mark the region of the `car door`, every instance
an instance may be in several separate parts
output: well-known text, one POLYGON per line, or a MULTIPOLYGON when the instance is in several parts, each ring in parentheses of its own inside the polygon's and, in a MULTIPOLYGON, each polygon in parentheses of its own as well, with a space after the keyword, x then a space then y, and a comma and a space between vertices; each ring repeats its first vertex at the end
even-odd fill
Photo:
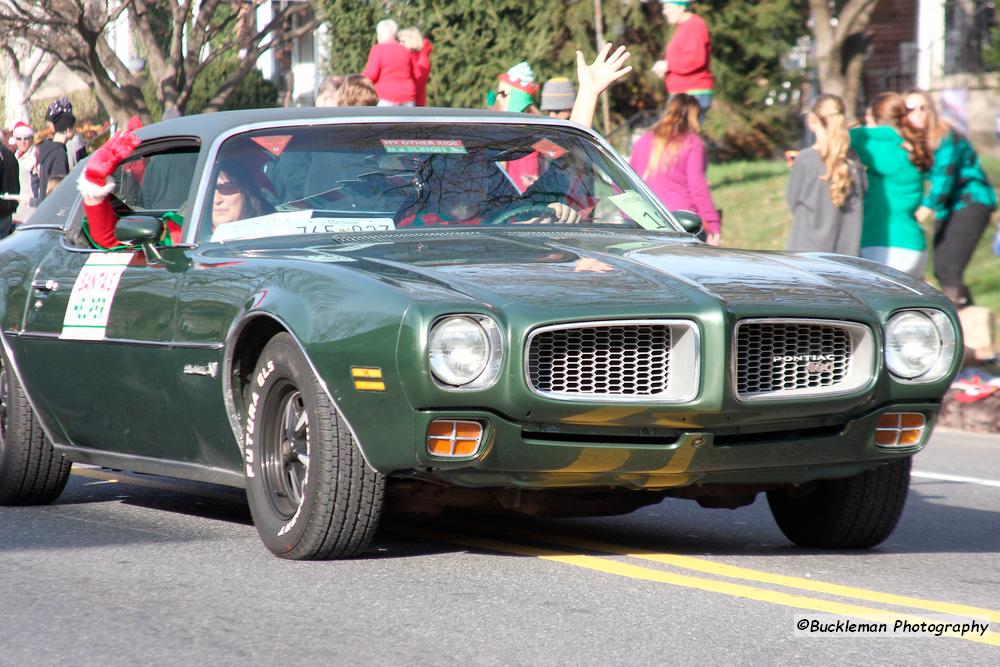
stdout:
MULTIPOLYGON (((197 445, 178 424, 184 420, 183 409, 174 399, 188 350, 173 343, 173 323, 179 286, 188 266, 187 247, 163 247, 160 258, 148 258, 142 250, 127 249, 105 252, 74 241, 73 227, 82 225, 83 208, 79 201, 70 221, 70 230, 39 266, 25 310, 22 339, 27 359, 38 361, 22 365, 26 381, 34 395, 45 397, 39 408, 72 447, 106 450, 134 456, 193 461, 198 459, 197 445)), ((199 149, 195 142, 176 141, 148 146, 116 171, 116 210, 156 216, 180 206, 184 188, 174 183, 172 193, 149 187, 161 161, 177 163, 178 158, 193 163, 199 149)), ((194 171, 174 169, 174 178, 187 181, 189 191, 194 171)))

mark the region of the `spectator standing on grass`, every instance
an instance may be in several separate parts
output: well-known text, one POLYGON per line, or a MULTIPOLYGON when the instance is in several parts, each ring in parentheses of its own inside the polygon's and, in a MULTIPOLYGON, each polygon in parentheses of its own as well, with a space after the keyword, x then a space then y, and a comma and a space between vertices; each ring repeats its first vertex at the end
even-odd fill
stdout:
POLYGON ((379 22, 376 27, 377 43, 371 48, 366 66, 361 73, 372 82, 379 96, 378 106, 414 106, 416 99, 416 85, 411 52, 397 40, 398 27, 395 21, 386 19, 379 22))
POLYGON ((65 143, 67 139, 67 131, 75 125, 76 121, 71 104, 65 96, 51 103, 46 113, 46 119, 54 133, 52 139, 41 142, 37 147, 37 159, 32 173, 31 186, 34 198, 32 204, 36 206, 44 200, 47 194, 47 185, 50 178, 57 176, 66 176, 69 172, 68 154, 65 143))
POLYGON ((669 95, 685 93, 695 98, 699 105, 699 122, 703 121, 705 115, 712 103, 714 80, 711 70, 711 42, 706 22, 691 10, 689 1, 682 0, 660 0, 663 14, 674 28, 671 38, 665 49, 664 58, 653 65, 653 72, 659 78, 663 78, 669 95))
POLYGON ((13 215, 13 220, 15 224, 27 221, 35 210, 31 203, 33 197, 31 187, 31 172, 35 165, 37 153, 34 149, 34 131, 32 127, 23 122, 19 122, 13 127, 12 135, 15 145, 14 153, 18 163, 20 193, 17 208, 13 215))
POLYGON ((712 245, 719 245, 721 240, 721 215, 714 205, 705 175, 707 165, 705 145, 699 134, 700 128, 698 120, 701 107, 693 96, 681 93, 670 98, 665 115, 646 133, 639 138, 633 148, 630 164, 642 177, 667 208, 674 210, 689 210, 698 214, 704 223, 705 241, 712 245))
POLYGON ((830 252, 855 256, 859 255, 863 209, 863 199, 867 186, 865 172, 851 148, 844 103, 840 98, 832 95, 820 95, 813 104, 805 122, 817 139, 812 146, 801 151, 792 166, 787 191, 787 200, 793 216, 793 220, 788 245, 788 250, 830 252))
POLYGON ((851 145, 868 171, 868 189, 865 196, 860 253, 862 257, 875 261, 922 279, 927 257, 925 235, 916 217, 923 195, 924 173, 930 169, 932 160, 921 131, 909 121, 903 97, 894 91, 877 96, 870 107, 875 125, 850 129, 851 145))
POLYGON ((971 292, 964 282, 963 274, 981 237, 997 207, 997 194, 982 167, 978 155, 969 140, 940 117, 931 97, 925 91, 914 89, 904 95, 909 123, 923 131, 928 148, 933 154, 933 164, 929 173, 930 188, 917 211, 917 218, 922 220, 933 215, 936 222, 933 240, 934 256, 934 272, 943 292, 958 306, 972 304, 971 292))
POLYGON ((426 88, 431 68, 430 57, 433 47, 429 39, 423 36, 418 28, 410 27, 398 32, 398 41, 410 51, 416 90, 415 105, 421 107, 426 106, 426 88))

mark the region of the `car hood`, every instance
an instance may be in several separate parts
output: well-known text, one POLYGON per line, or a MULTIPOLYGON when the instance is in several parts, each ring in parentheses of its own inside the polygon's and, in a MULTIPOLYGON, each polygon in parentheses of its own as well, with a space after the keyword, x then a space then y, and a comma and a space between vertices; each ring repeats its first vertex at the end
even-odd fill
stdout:
POLYGON ((560 232, 491 230, 487 232, 434 232, 358 237, 279 254, 292 258, 328 261, 391 282, 414 294, 424 290, 438 298, 447 293, 474 299, 499 307, 517 304, 544 307, 615 307, 626 303, 633 307, 714 300, 732 308, 742 305, 772 306, 781 304, 855 310, 862 308, 868 294, 877 291, 880 296, 915 296, 924 290, 901 274, 872 273, 877 266, 854 258, 831 255, 736 250, 708 246, 678 234, 583 231, 560 232))

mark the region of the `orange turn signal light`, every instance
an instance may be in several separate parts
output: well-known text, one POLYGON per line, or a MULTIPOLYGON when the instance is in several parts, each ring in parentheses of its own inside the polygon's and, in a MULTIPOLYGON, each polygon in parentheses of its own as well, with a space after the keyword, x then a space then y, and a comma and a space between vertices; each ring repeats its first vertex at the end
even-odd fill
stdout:
POLYGON ((875 443, 883 447, 909 447, 917 445, 921 442, 926 428, 926 416, 921 413, 893 413, 884 413, 879 419, 876 428, 875 443))
POLYGON ((438 419, 429 423, 426 439, 427 452, 433 456, 451 458, 463 458, 475 455, 478 451, 482 442, 483 426, 479 421, 438 419))

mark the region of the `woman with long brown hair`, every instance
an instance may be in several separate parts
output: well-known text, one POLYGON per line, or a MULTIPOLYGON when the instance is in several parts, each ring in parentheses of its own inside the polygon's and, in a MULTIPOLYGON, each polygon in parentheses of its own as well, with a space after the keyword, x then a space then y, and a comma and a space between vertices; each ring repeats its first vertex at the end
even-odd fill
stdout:
POLYGON ((707 243, 719 246, 721 235, 721 219, 712 199, 705 176, 707 163, 705 145, 699 134, 700 128, 698 120, 700 109, 698 101, 692 96, 681 93, 672 97, 668 103, 665 115, 646 133, 634 145, 630 163, 668 209, 675 210, 690 210, 702 217, 707 243))
POLYGON ((832 95, 819 95, 807 116, 807 124, 817 139, 813 146, 800 152, 792 167, 787 190, 787 200, 793 215, 793 222, 788 244, 788 250, 831 252, 855 256, 859 255, 863 207, 862 201, 867 187, 864 169, 851 149, 844 104, 840 98, 832 95))
POLYGON ((981 166, 978 155, 969 140, 941 118, 929 94, 918 89, 906 92, 905 99, 908 118, 911 124, 925 131, 927 146, 933 152, 934 162, 929 174, 930 188, 917 212, 921 219, 933 215, 936 222, 933 242, 934 252, 934 272, 943 292, 958 306, 967 305, 973 301, 964 280, 964 272, 997 204, 996 191, 981 166))
POLYGON ((870 105, 875 126, 850 129, 852 147, 868 170, 869 187, 864 200, 864 211, 860 253, 862 257, 881 263, 922 279, 927 256, 925 237, 916 216, 923 194, 924 174, 931 168, 932 158, 927 148, 922 130, 911 124, 907 116, 904 98, 896 92, 879 94, 870 105))

